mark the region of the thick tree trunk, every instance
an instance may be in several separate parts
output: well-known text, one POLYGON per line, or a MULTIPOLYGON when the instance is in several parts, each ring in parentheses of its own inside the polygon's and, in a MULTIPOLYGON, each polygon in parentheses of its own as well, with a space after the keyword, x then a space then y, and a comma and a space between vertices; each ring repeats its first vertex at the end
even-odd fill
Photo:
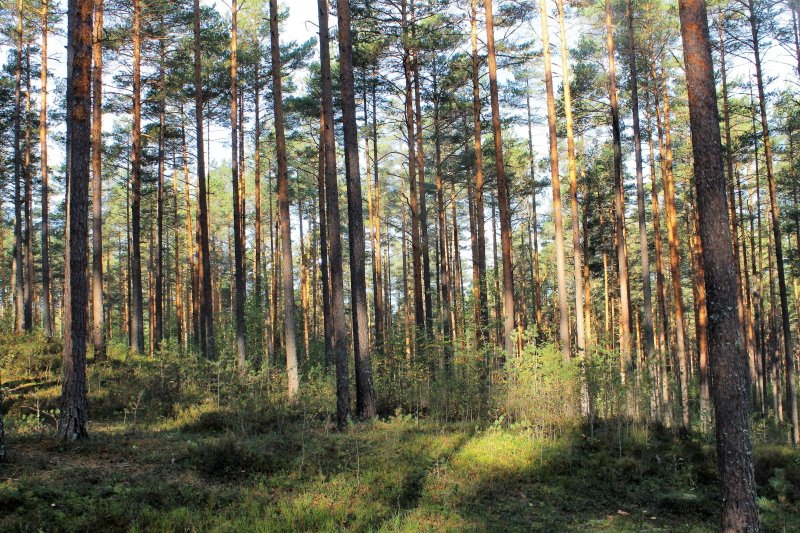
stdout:
POLYGON ((500 118, 493 17, 492 10, 492 0, 485 0, 486 12, 487 46, 489 69, 491 110, 492 110, 492 124, 494 136, 495 162, 497 182, 501 240, 503 271, 503 343, 507 356, 513 355, 514 351, 513 335, 515 327, 514 293, 512 263, 510 205, 503 153, 501 123, 500 118))
POLYGON ((68 63, 67 112, 69 147, 69 188, 65 284, 63 372, 60 417, 58 427, 58 436, 62 441, 71 442, 88 437, 86 429, 87 413, 86 352, 88 281, 87 277, 88 249, 88 189, 90 169, 91 129, 91 72, 92 62, 93 14, 94 2, 90 0, 70 0, 68 6, 68 63))
MULTIPOLYGON (((572 355, 570 339, 569 324, 570 318, 566 282, 566 272, 559 167, 555 100, 552 76, 548 21, 547 4, 546 0, 540 0, 539 5, 542 35, 549 137, 550 170, 552 187, 553 217, 555 232, 556 258, 556 273, 558 292, 559 338, 561 351, 564 358, 569 359, 572 355)), ((575 177, 574 158, 574 145, 571 128, 571 110, 569 110, 568 142, 571 149, 570 174, 571 179, 575 177)), ((567 98, 569 82, 568 73, 564 78, 565 99, 567 98)), ((580 293, 581 283, 576 283, 576 296, 580 293)), ((562 59, 562 66, 566 68, 567 58, 563 54, 562 59)), ((583 325, 579 323, 582 342, 583 325)), ((565 100, 565 112, 569 107, 568 100, 565 100)), ((575 247, 576 253, 580 254, 579 247, 575 247)), ((561 5, 559 1, 559 12, 562 13, 561 5)), ((582 301, 579 309, 582 315, 582 301)), ((577 231, 574 225, 572 231, 577 231)))
POLYGON ((103 304, 103 269, 102 256, 103 252, 102 229, 103 216, 102 209, 102 96, 103 59, 102 40, 104 6, 103 0, 96 0, 94 18, 94 39, 93 52, 94 66, 92 74, 92 102, 93 106, 92 139, 92 225, 92 299, 93 321, 93 344, 96 359, 101 359, 105 357, 105 338, 103 304))
POLYGON ((748 424, 747 375, 744 354, 738 332, 734 260, 725 194, 725 184, 714 75, 704 0, 682 0, 679 5, 686 71, 699 218, 699 230, 704 249, 703 257, 709 318, 709 359, 711 363, 712 384, 716 414, 718 461, 722 502, 722 530, 727 531, 760 531, 756 500, 756 488, 748 424))
POLYGON ((353 57, 349 0, 344 0, 338 6, 340 75, 344 134, 345 163, 348 204, 348 219, 351 279, 351 295, 353 303, 353 333, 355 357, 356 392, 356 413, 361 418, 370 419, 376 416, 369 348, 365 271, 365 256, 364 233, 358 147, 354 85, 353 57))
POLYGON ((290 400, 295 400, 299 387, 298 361, 296 347, 295 309, 291 236, 286 145, 284 126, 284 114, 282 94, 282 83, 279 30, 277 0, 270 0, 270 24, 274 111, 277 162, 278 166, 278 180, 277 184, 280 219, 280 229, 282 253, 282 274, 284 305, 284 319, 286 362, 288 381, 288 395, 290 400))

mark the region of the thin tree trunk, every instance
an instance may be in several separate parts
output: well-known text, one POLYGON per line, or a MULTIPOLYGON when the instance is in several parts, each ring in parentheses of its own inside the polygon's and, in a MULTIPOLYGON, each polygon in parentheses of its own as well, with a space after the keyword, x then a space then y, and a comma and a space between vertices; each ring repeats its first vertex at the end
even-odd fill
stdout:
POLYGON ((498 194, 503 270, 503 311, 504 347, 507 355, 511 356, 514 351, 513 335, 515 326, 514 293, 512 263, 510 206, 503 153, 502 136, 500 118, 493 17, 492 10, 492 0, 486 0, 487 49, 489 66, 490 90, 490 95, 492 114, 492 124, 494 136, 495 161, 498 194))
POLYGON ((752 37, 760 113, 769 193, 770 209, 778 277, 778 286, 781 308, 781 317, 784 345, 786 400, 789 422, 791 426, 791 442, 795 445, 800 444, 800 428, 798 428, 798 414, 795 379, 794 360, 795 355, 792 347, 791 326, 789 313, 785 271, 783 259, 783 249, 779 216, 776 181, 773 171, 772 152, 766 106, 760 51, 757 16, 755 12, 753 0, 748 0, 749 16, 752 37))
POLYGON ((277 0, 270 0, 270 25, 275 129, 278 170, 278 192, 282 253, 282 275, 284 303, 284 318, 286 361, 288 380, 288 395, 290 400, 294 400, 299 388, 298 362, 296 348, 295 309, 291 236, 286 145, 284 129, 284 115, 282 95, 282 81, 277 0))
POLYGON ((163 335, 164 273, 164 240, 163 236, 164 204, 165 147, 166 96, 164 92, 166 87, 165 78, 165 62, 166 58, 165 43, 163 36, 159 41, 160 60, 159 65, 159 88, 162 93, 159 99, 158 166, 155 249, 154 268, 154 304, 152 305, 154 313, 152 338, 153 342, 151 350, 154 354, 160 352, 163 335))
POLYGON ((47 79, 48 75, 47 58, 48 51, 47 44, 47 36, 49 28, 48 17, 48 0, 42 0, 42 9, 41 20, 42 24, 41 63, 40 69, 41 83, 40 113, 39 122, 39 132, 40 142, 42 211, 41 220, 41 240, 43 323, 45 336, 50 337, 53 333, 53 324, 51 300, 49 246, 49 177, 47 151, 47 79))
POLYGON ((16 332, 21 333, 28 330, 25 320, 25 304, 24 285, 22 208, 24 200, 21 186, 23 182, 21 154, 21 126, 20 121, 22 113, 21 104, 22 63, 23 15, 22 0, 17 0, 17 26, 15 78, 14 115, 13 121, 14 126, 14 208, 15 212, 14 219, 14 234, 15 238, 14 251, 14 261, 13 265, 16 309, 16 332))
MULTIPOLYGON (((556 273, 558 292, 559 326, 559 338, 561 351, 564 358, 568 359, 572 356, 569 327, 570 317, 567 300, 566 274, 559 167, 555 101, 552 76, 548 23, 547 0, 540 0, 540 18, 541 22, 548 120, 550 168, 552 188, 553 216, 555 231, 556 259, 556 273)), ((564 70, 565 109, 568 119, 567 130, 570 153, 569 171, 571 182, 575 177, 574 144, 572 133, 571 113, 569 97, 569 82, 568 71, 564 70)), ((566 43, 562 35, 562 69, 567 68, 566 43)), ((576 269, 577 276, 576 281, 576 297, 580 297, 581 284, 577 282, 580 275, 576 269)), ((563 6, 559 0, 559 23, 563 17, 563 6)), ((581 343, 583 342, 583 320, 579 320, 581 343)), ((580 254, 580 247, 575 247, 575 253, 580 254)), ((582 301, 579 308, 582 315, 582 301)), ((573 226, 573 233, 578 229, 573 226)))
POLYGON ((92 277, 93 339, 95 359, 102 359, 105 355, 105 344, 103 302, 103 272, 102 255, 103 251, 102 232, 102 122, 102 77, 103 73, 102 40, 104 1, 96 0, 94 18, 94 38, 93 53, 94 63, 92 85, 93 120, 92 125, 92 193, 93 219, 92 234, 93 242, 92 277))
POLYGON ((359 417, 365 419, 375 418, 376 412, 369 348, 365 272, 365 258, 364 233, 358 147, 354 86, 353 55, 351 36, 350 4, 348 0, 338 4, 340 77, 344 133, 345 163, 348 205, 348 219, 351 279, 351 295, 353 303, 353 333, 355 357, 356 392, 356 412, 359 417))
MULTIPOLYGON (((234 237, 234 269, 235 297, 234 295, 237 361, 240 370, 244 370, 246 362, 246 336, 245 313, 246 283, 244 269, 244 231, 242 215, 242 196, 240 192, 240 180, 239 169, 240 157, 239 148, 238 77, 237 54, 238 11, 237 0, 232 0, 231 7, 232 19, 230 49, 231 64, 230 68, 231 76, 231 148, 232 152, 231 161, 231 171, 234 237)), ((280 70, 275 70, 276 74, 280 76, 280 70)))
POLYGON ((213 314, 213 299, 210 260, 208 206, 206 186, 204 145, 203 147, 203 91, 201 59, 200 10, 199 0, 194 0, 193 15, 194 59, 194 76, 197 156, 198 202, 198 212, 199 256, 197 292, 200 306, 200 334, 202 350, 206 358, 212 360, 216 360, 216 347, 213 314))
POLYGON ((722 531, 760 531, 756 500, 756 488, 748 424, 747 377, 744 355, 738 335, 734 260, 726 202, 724 173, 714 76, 704 0, 682 0, 679 7, 686 69, 693 153, 695 165, 700 234, 704 249, 703 258, 709 316, 709 359, 711 363, 712 383, 716 413, 718 462, 722 503, 722 531))
POLYGON ((139 354, 144 354, 144 327, 141 262, 141 155, 142 151, 141 146, 141 7, 140 0, 134 0, 133 7, 133 86, 131 180, 131 226, 132 236, 131 277, 131 336, 135 351, 139 354))
POLYGON ((24 251, 25 259, 24 294, 25 304, 24 313, 25 330, 30 333, 33 328, 33 301, 34 297, 33 274, 33 193, 32 170, 31 166, 30 117, 31 84, 30 79, 30 45, 26 43, 25 48, 25 59, 26 63, 25 72, 26 85, 25 96, 25 140, 24 144, 25 148, 23 173, 25 180, 25 220, 24 251))
POLYGON ((477 8, 478 0, 471 0, 471 19, 472 73, 473 101, 474 144, 475 159, 474 198, 473 212, 475 223, 476 247, 477 254, 473 254, 473 262, 477 261, 477 279, 475 275, 475 268, 473 268, 473 290, 476 309, 475 314, 475 325, 477 346, 481 347, 488 339, 488 297, 486 267, 484 209, 484 184, 481 121, 480 113, 481 109, 479 74, 479 61, 477 39, 477 8))
MULTIPOLYGON (((326 196, 326 188, 325 183, 327 163, 326 159, 325 128, 325 113, 322 107, 325 103, 321 97, 320 123, 319 158, 318 181, 319 209, 320 223, 319 227, 320 237, 320 265, 322 284, 323 329, 324 337, 325 365, 335 363, 333 331, 333 319, 332 314, 329 257, 329 227, 327 221, 326 196)), ((322 21, 320 21, 320 40, 325 39, 326 50, 328 45, 327 38, 327 0, 322 0, 324 7, 324 13, 320 7, 320 17, 324 16, 325 34, 323 35, 322 21)), ((321 67, 321 71, 325 68, 326 75, 330 78, 329 58, 326 67, 321 67)), ((330 93, 330 86, 327 91, 330 93)))

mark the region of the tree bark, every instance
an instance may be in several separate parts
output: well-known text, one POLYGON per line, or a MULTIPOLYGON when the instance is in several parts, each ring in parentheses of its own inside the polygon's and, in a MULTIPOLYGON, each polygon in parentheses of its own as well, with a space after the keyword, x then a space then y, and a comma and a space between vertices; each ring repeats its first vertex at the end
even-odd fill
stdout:
POLYGON ((231 167, 234 237, 234 251, 235 319, 237 363, 240 370, 244 370, 246 362, 246 334, 245 313, 246 283, 244 269, 244 231, 242 215, 242 196, 240 192, 240 186, 239 165, 240 161, 239 146, 239 120, 238 102, 239 98, 238 79, 237 53, 238 11, 237 0, 232 0, 231 7, 232 19, 230 49, 231 64, 230 68, 231 76, 231 167))
POLYGON ((103 304, 103 265, 102 260, 103 248, 102 223, 103 219, 102 206, 102 80, 103 73, 102 40, 104 6, 104 0, 96 0, 94 18, 94 35, 93 54, 94 64, 92 82, 92 102, 93 106, 92 139, 92 205, 93 209, 92 218, 93 223, 92 232, 92 298, 93 320, 93 344, 96 359, 101 359, 105 357, 105 338, 103 304))
POLYGON ((345 163, 348 205, 348 217, 351 281, 351 295, 353 303, 353 333, 355 357, 356 392, 356 413, 360 418, 370 419, 376 416, 369 348, 365 271, 365 258, 364 233, 356 116, 350 10, 349 0, 342 0, 338 6, 340 74, 344 134, 345 163))
POLYGON ((756 488, 748 424, 747 373, 742 345, 738 333, 734 261, 725 192, 725 184, 714 75, 705 4, 704 0, 680 0, 679 9, 686 70, 693 154, 695 166, 700 234, 704 249, 703 258, 709 319, 709 351, 717 428, 717 446, 722 502, 722 530, 727 531, 760 531, 756 497, 756 488))
POLYGON ((139 354, 144 354, 144 327, 141 262, 141 132, 141 7, 140 0, 134 0, 133 7, 133 86, 131 177, 131 233, 132 245, 131 268, 131 337, 135 351, 139 354))
POLYGON ((60 416, 58 427, 58 436, 61 441, 71 442, 88 437, 86 426, 87 416, 86 351, 88 281, 87 277, 88 249, 88 190, 90 167, 91 129, 91 80, 94 0, 70 0, 68 4, 68 76, 67 119, 69 127, 69 188, 65 284, 63 372, 60 416))
POLYGON ((282 274, 284 305, 284 319, 286 362, 288 381, 288 395, 290 400, 294 400, 299 388, 298 362, 296 348, 295 309, 291 236, 286 145, 284 126, 284 114, 282 94, 282 81, 277 0, 270 0, 270 25, 274 112, 278 174, 277 186, 280 217, 280 229, 282 252, 282 274))
MULTIPOLYGON (((539 4, 542 33, 543 53, 548 117, 550 169, 552 187, 553 215, 556 251, 556 273, 558 292, 559 326, 559 338, 561 351, 564 358, 569 359, 572 354, 569 327, 570 316, 567 298, 566 275, 560 182, 559 171, 558 148, 555 101, 552 76, 547 7, 546 0, 540 0, 539 4)), ((568 94, 569 80, 567 71, 564 71, 565 109, 569 114, 567 129, 570 152, 570 179, 575 179, 574 144, 571 127, 571 112, 568 94)), ((565 39, 561 38, 563 44, 562 55, 562 68, 567 68, 566 45, 565 39)), ((562 5, 559 0, 559 22, 563 15, 562 5)), ((576 297, 580 294, 581 284, 576 282, 576 297)), ((579 320, 582 343, 583 326, 579 320)), ((579 247, 575 247, 576 254, 580 254, 579 247)), ((582 315, 582 302, 579 308, 582 315)), ((578 231, 573 225, 573 232, 578 231)))
POLYGON ((501 242, 503 270, 503 343, 507 356, 513 355, 514 351, 513 335, 515 327, 514 292, 512 262, 510 206, 503 153, 501 124, 500 119, 496 58, 494 35, 494 25, 492 9, 492 0, 485 0, 486 11, 487 45, 490 85, 490 97, 492 113, 492 124, 494 136, 495 162, 497 181, 501 242))
POLYGON ((47 58, 47 36, 49 28, 48 17, 48 0, 42 0, 42 22, 41 65, 40 69, 41 81, 41 91, 39 125, 41 172, 41 200, 42 204, 41 237, 42 283, 42 304, 43 311, 42 318, 45 336, 50 337, 53 333, 53 324, 51 298, 51 290, 49 250, 49 177, 47 151, 47 79, 48 75, 47 58))

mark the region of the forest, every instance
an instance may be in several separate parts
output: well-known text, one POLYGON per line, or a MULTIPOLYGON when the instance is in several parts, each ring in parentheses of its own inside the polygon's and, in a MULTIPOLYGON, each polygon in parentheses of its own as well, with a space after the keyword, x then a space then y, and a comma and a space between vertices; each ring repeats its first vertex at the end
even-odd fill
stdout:
POLYGON ((0 0, 0 524, 0 531, 800 531, 800 430, 796 370, 800 340, 800 141, 800 2, 787 0, 229 0, 0 0))

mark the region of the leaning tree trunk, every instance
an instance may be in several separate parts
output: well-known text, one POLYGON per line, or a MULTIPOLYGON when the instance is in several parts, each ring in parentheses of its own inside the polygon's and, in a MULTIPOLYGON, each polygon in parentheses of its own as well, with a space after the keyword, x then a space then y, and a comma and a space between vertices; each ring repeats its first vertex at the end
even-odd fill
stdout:
POLYGON ((725 181, 714 75, 705 4, 704 0, 681 0, 679 7, 686 71, 700 236, 703 243, 703 260, 707 295, 709 352, 716 417, 718 461, 722 502, 722 530, 727 531, 760 531, 756 501, 756 488, 748 423, 747 369, 740 339, 737 315, 735 269, 725 191, 725 181))
POLYGON ((87 413, 86 350, 88 282, 87 276, 88 258, 88 189, 90 169, 91 129, 91 77, 94 1, 90 0, 70 0, 68 6, 68 53, 67 120, 69 128, 68 218, 66 252, 65 284, 63 372, 60 415, 57 434, 62 441, 71 442, 88 437, 86 427, 87 413))

